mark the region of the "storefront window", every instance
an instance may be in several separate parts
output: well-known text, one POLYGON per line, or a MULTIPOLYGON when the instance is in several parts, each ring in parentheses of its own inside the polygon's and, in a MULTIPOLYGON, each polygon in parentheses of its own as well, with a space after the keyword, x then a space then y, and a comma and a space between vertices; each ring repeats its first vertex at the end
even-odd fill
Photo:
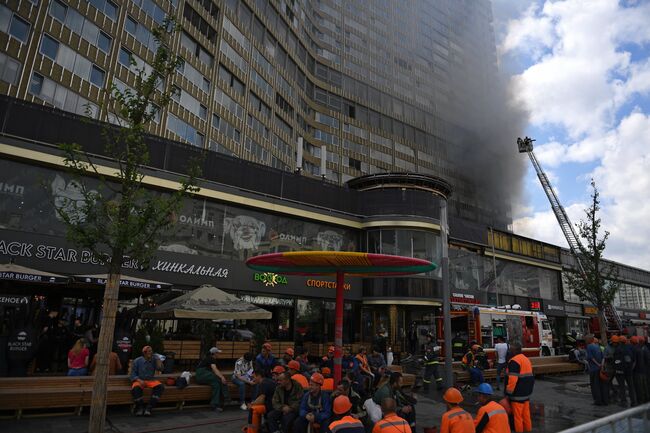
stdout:
MULTIPOLYGON (((387 254, 418 258, 429 260, 434 262, 439 265, 441 261, 441 255, 440 238, 436 233, 419 230, 402 230, 382 229, 380 230, 372 230, 367 232, 367 238, 368 252, 374 253, 387 254)), ((440 278, 441 276, 441 268, 439 267, 434 272, 427 274, 440 278)))
POLYGON ((320 336, 322 332, 323 315, 322 312, 322 301, 318 300, 303 300, 301 299, 296 301, 296 323, 295 327, 297 335, 305 342, 319 342, 320 336))
MULTIPOLYGON (((495 259, 498 293, 503 294, 526 297, 549 299, 560 299, 560 283, 559 279, 560 273, 557 271, 519 263, 495 259)), ((484 269, 484 278, 493 280, 495 271, 494 265, 490 266, 486 265, 484 269)))

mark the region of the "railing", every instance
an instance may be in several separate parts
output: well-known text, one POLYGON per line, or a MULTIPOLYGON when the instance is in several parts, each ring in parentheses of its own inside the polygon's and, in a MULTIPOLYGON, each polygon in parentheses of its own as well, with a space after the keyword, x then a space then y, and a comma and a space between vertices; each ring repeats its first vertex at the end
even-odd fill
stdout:
POLYGON ((602 418, 568 429, 562 431, 559 433, 641 433, 650 432, 650 403, 646 403, 606 417, 602 418))

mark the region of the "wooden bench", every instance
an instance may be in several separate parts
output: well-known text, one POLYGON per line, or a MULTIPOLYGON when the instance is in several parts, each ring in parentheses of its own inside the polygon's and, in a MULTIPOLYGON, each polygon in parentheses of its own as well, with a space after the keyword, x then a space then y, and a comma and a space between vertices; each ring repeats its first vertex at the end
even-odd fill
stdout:
POLYGON ((163 348, 165 352, 175 352, 175 360, 184 361, 195 361, 201 359, 201 342, 196 340, 163 340, 163 348))
POLYGON ((404 373, 401 366, 399 365, 392 365, 387 367, 393 372, 398 372, 402 374, 403 381, 402 383, 404 388, 412 388, 415 386, 416 380, 416 375, 408 373, 404 373))
MULTIPOLYGON (((568 355, 558 355, 560 356, 536 357, 530 357, 534 375, 557 374, 572 374, 581 372, 585 369, 581 364, 568 361, 568 355)), ((469 372, 462 369, 462 363, 454 361, 453 366, 454 377, 457 382, 468 382, 470 378, 469 372)), ((496 380, 496 369, 487 369, 482 372, 486 381, 496 380)))

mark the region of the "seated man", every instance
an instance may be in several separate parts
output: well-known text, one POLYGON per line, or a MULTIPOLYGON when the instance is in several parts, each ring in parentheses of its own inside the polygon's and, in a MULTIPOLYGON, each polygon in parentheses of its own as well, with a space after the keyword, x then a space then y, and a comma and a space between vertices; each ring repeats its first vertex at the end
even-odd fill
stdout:
POLYGON ((365 429, 363 423, 351 415, 351 411, 353 406, 348 397, 343 395, 336 397, 333 401, 333 410, 336 418, 337 419, 330 423, 328 430, 332 433, 365 433, 365 429))
POLYGON ((134 360, 132 366, 132 370, 130 378, 132 382, 131 391, 135 405, 135 416, 150 416, 152 410, 160 398, 164 390, 163 384, 154 377, 156 371, 162 371, 162 363, 157 356, 153 356, 153 351, 151 346, 145 346, 142 350, 142 355, 134 360), (143 388, 153 388, 150 402, 145 406, 143 395, 143 388))
POLYGON ((321 387, 324 381, 323 376, 319 373, 315 373, 310 377, 309 390, 303 397, 300 405, 299 418, 295 421, 293 433, 301 433, 314 432, 313 427, 317 426, 323 426, 324 432, 331 416, 331 401, 330 394, 322 392, 321 387))
POLYGON ((321 374, 323 375, 324 379, 323 386, 321 387, 322 391, 329 392, 330 392, 334 391, 335 387, 334 386, 334 379, 332 378, 332 374, 331 370, 327 367, 325 367, 321 369, 321 374))
POLYGON ((396 404, 396 412, 398 416, 407 420, 410 426, 414 429, 416 422, 415 404, 416 402, 414 398, 407 395, 402 391, 403 377, 401 373, 393 371, 388 382, 384 382, 375 392, 372 398, 375 403, 382 402, 385 398, 390 398, 394 400, 396 404))
POLYGON ((258 369, 253 372, 253 383, 256 385, 255 388, 257 392, 250 404, 248 406, 249 411, 248 421, 248 425, 245 433, 260 433, 260 428, 263 414, 269 414, 273 410, 272 401, 274 393, 276 388, 276 384, 274 380, 264 377, 264 372, 258 369))
POLYGON ((480 361, 480 357, 478 356, 480 345, 475 344, 470 347, 472 348, 463 356, 462 362, 464 367, 469 371, 470 375, 470 380, 472 385, 478 385, 484 382, 483 372, 482 371, 480 361))
POLYGON ((299 362, 295 360, 291 360, 288 364, 289 373, 291 374, 291 378, 297 382, 302 386, 303 390, 307 390, 309 386, 308 380, 305 377, 300 371, 301 370, 301 366, 299 362))
POLYGON ((396 401, 389 397, 382 400, 381 405, 381 410, 384 417, 376 423, 372 430, 372 433, 411 433, 412 429, 407 421, 399 416, 396 412, 396 401))
POLYGON ((289 433, 292 425, 298 414, 303 393, 302 387, 299 383, 292 379, 289 373, 285 372, 278 375, 278 385, 275 390, 272 401, 273 410, 268 415, 268 424, 270 433, 282 432, 289 433))

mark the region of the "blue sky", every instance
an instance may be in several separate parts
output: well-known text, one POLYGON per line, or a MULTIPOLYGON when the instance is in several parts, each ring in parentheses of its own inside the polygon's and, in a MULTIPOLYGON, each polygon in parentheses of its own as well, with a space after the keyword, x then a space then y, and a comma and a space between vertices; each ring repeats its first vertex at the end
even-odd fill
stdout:
MULTIPOLYGON (((545 169, 574 223, 581 219, 590 194, 590 179, 594 178, 601 193, 603 227, 611 233, 606 254, 608 258, 650 270, 650 121, 650 0, 620 2, 615 0, 567 0, 561 1, 493 0, 493 4, 500 68, 509 76, 514 103, 527 109, 530 115, 524 134, 535 138, 536 155, 545 169)), ((560 245, 566 245, 533 169, 530 165, 524 183, 524 195, 514 206, 514 231, 560 245)))

